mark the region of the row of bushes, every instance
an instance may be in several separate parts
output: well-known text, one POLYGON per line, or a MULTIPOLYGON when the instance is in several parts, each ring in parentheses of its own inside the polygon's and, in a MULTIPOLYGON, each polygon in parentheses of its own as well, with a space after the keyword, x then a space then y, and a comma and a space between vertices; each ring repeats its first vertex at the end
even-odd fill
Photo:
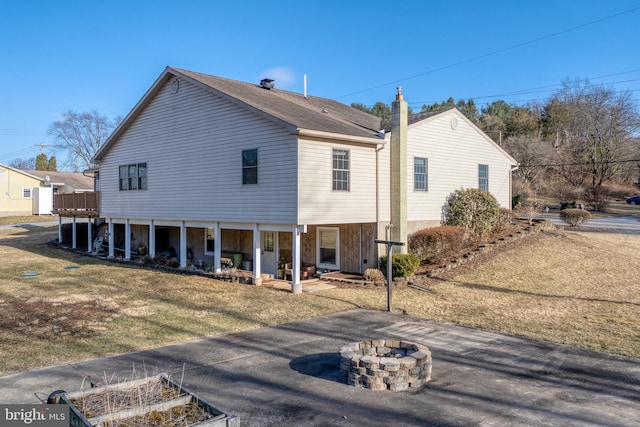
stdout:
MULTIPOLYGON (((510 210, 501 208, 494 196, 487 192, 477 189, 461 189, 453 192, 447 200, 446 219, 444 226, 429 228, 418 231, 410 236, 408 243, 409 254, 397 254, 392 256, 392 277, 405 277, 414 274, 422 261, 437 263, 449 258, 470 244, 496 232, 504 230, 514 219, 513 214, 510 210)), ((387 261, 386 257, 380 257, 380 270, 385 271, 387 261)), ((373 276, 375 272, 368 273, 373 276)))

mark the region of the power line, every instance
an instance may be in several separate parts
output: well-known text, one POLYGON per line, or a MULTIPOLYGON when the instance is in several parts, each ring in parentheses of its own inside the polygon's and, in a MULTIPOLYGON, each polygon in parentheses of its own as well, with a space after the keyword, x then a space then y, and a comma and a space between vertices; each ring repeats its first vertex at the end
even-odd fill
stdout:
POLYGON ((0 128, 0 134, 23 134, 44 135, 47 133, 43 130, 38 130, 22 129, 18 129, 0 128))
POLYGON ((499 54, 508 51, 523 47, 544 40, 568 33, 582 28, 600 23, 613 18, 639 10, 640 6, 630 9, 602 18, 582 24, 563 30, 504 48, 457 62, 420 73, 365 89, 340 96, 335 98, 336 100, 346 97, 366 92, 412 79, 465 64, 499 54))
MULTIPOLYGON (((557 88, 563 85, 551 85, 540 87, 509 92, 493 95, 488 95, 476 97, 466 97, 460 99, 471 99, 475 101, 479 99, 507 97, 511 95, 524 95, 531 94, 552 92, 554 89, 542 90, 535 90, 552 87, 557 88)), ((632 79, 610 82, 589 84, 585 87, 590 87, 608 85, 613 85, 632 82, 640 81, 640 78, 636 79, 632 79)), ((410 105, 422 105, 426 104, 428 105, 439 101, 417 101, 415 102, 409 102, 410 105)), ((511 101, 514 102, 520 102, 541 101, 541 98, 534 98, 530 99, 511 101)), ((487 102, 485 103, 476 103, 476 105, 485 105, 491 102, 487 102)), ((627 91, 634 92, 640 91, 640 89, 635 89, 627 91)), ((588 78, 586 80, 594 80, 588 78)), ((623 72, 618 74, 624 74, 623 72)), ((633 70, 636 71, 640 71, 640 70, 633 70)))
POLYGON ((9 158, 13 158, 29 154, 35 151, 39 151, 40 149, 40 145, 33 145, 13 152, 5 153, 0 154, 0 158, 4 159, 9 158))

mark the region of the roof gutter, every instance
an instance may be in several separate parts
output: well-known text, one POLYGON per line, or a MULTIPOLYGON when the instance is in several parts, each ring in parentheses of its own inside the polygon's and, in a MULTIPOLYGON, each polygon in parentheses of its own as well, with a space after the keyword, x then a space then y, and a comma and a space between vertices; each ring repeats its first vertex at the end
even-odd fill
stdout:
POLYGON ((385 141, 379 138, 369 137, 365 137, 333 133, 321 131, 307 129, 297 128, 295 132, 296 135, 315 138, 334 140, 338 141, 358 143, 376 146, 376 147, 380 144, 385 144, 385 141))

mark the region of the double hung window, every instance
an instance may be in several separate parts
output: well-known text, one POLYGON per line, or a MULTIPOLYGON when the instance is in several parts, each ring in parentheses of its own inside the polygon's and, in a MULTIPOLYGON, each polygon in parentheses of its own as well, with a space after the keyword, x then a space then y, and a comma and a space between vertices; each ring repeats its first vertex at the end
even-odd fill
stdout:
POLYGON ((349 191, 350 189, 349 150, 333 149, 333 179, 332 177, 333 186, 332 187, 334 191, 349 191))
POLYGON ((252 149, 250 150, 242 150, 242 184, 245 185, 254 184, 258 184, 258 149, 252 149))
POLYGON ((428 191, 428 159, 426 158, 414 157, 414 190, 419 190, 428 191))
POLYGON ((478 167, 478 181, 479 189, 488 192, 489 190, 489 165, 479 164, 478 167))

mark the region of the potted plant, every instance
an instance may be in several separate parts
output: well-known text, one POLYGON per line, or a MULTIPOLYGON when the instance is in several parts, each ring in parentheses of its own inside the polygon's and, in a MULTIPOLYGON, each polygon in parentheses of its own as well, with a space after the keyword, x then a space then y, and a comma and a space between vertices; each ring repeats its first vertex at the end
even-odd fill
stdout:
POLYGON ((278 263, 278 268, 277 266, 278 273, 278 277, 279 279, 283 279, 285 274, 286 267, 286 263, 284 259, 280 259, 280 260, 278 263))

